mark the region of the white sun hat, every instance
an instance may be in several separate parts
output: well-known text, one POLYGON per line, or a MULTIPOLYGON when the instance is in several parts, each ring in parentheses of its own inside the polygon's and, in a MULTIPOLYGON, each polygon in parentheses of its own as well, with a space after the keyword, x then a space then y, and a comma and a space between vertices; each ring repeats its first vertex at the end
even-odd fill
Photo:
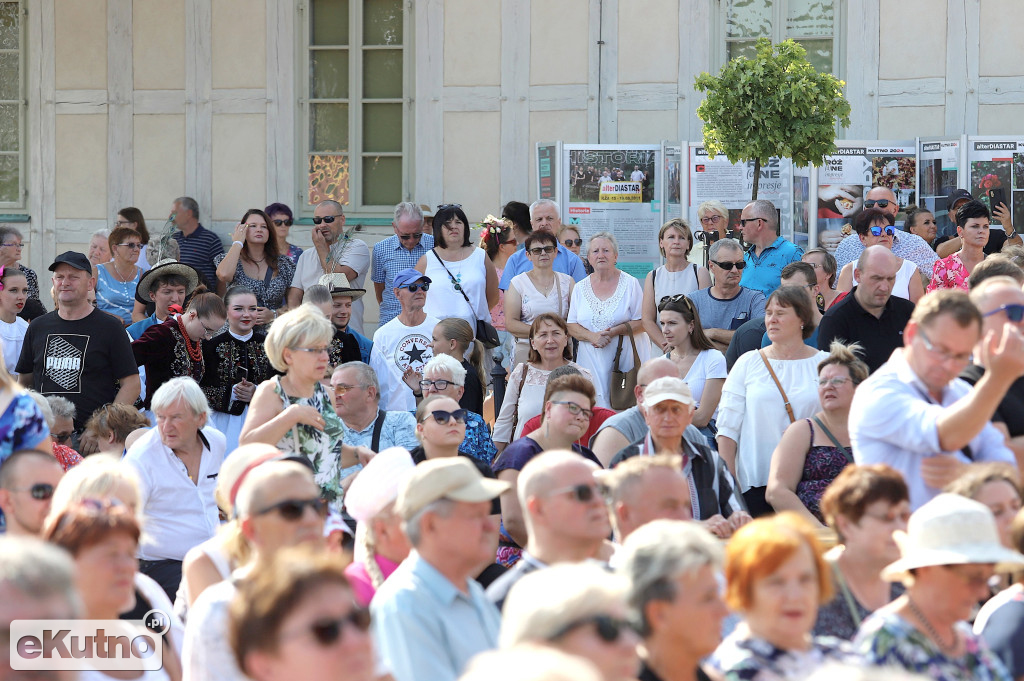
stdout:
POLYGON ((959 495, 942 493, 926 503, 911 515, 907 532, 896 530, 893 536, 900 549, 902 557, 882 570, 881 577, 889 581, 898 581, 910 570, 921 567, 966 564, 994 564, 997 573, 1016 571, 1024 565, 1024 555, 1004 547, 1000 542, 995 519, 989 508, 978 502, 959 495))

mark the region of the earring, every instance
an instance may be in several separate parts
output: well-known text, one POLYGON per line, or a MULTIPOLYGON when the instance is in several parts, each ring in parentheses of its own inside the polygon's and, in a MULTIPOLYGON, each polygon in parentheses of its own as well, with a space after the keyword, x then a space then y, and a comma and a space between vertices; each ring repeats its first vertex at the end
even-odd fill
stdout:
POLYGON ((801 323, 800 329, 802 330, 806 327, 802 324, 801 323))

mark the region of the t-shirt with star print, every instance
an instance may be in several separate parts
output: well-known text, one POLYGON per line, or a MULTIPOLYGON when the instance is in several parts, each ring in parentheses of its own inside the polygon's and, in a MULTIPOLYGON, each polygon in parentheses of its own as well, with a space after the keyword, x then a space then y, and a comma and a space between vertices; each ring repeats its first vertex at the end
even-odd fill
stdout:
POLYGON ((408 367, 421 373, 424 366, 432 357, 431 343, 433 330, 439 320, 428 315, 422 323, 416 326, 405 326, 397 316, 378 329, 373 336, 373 348, 371 352, 370 365, 376 373, 381 391, 380 407, 387 411, 412 411, 416 409, 416 400, 411 389, 403 382, 403 374, 408 367))

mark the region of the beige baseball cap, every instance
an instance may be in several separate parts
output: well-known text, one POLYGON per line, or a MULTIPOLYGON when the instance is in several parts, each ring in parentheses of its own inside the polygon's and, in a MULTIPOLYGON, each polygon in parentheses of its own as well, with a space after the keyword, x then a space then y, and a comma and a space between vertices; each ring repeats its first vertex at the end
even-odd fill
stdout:
POLYGON ((642 402, 645 407, 651 407, 663 401, 674 401, 691 406, 695 402, 688 384, 680 378, 672 377, 663 377, 651 381, 644 390, 642 402))
POLYGON ((503 481, 484 478, 473 463, 465 457, 458 456, 428 460, 418 465, 405 476, 399 488, 396 504, 396 510, 402 518, 407 520, 428 505, 440 499, 471 503, 490 501, 509 489, 511 484, 503 481))

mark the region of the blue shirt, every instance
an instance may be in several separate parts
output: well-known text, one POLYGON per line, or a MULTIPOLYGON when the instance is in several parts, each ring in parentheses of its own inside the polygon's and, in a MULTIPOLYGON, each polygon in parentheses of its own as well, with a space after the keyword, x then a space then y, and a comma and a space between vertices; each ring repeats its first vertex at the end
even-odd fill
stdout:
POLYGON ((471 658, 480 653, 497 647, 501 621, 498 609, 487 598, 482 587, 474 580, 466 578, 463 592, 413 550, 377 591, 371 603, 374 638, 380 655, 396 681, 457 681, 471 658))
POLYGON ((129 325, 126 330, 132 340, 133 341, 137 340, 144 334, 146 330, 155 325, 161 323, 154 314, 144 319, 129 325))
POLYGON ((368 365, 373 345, 372 341, 356 331, 350 325, 344 329, 340 329, 342 332, 350 334, 355 338, 359 347, 362 362, 368 365))
POLYGON ((803 250, 780 236, 770 245, 763 250, 759 256, 755 254, 756 247, 752 247, 747 250, 744 256, 746 263, 740 283, 743 287, 760 291, 767 297, 780 285, 782 269, 789 263, 800 261, 803 254, 803 250))
MULTIPOLYGON (((553 263, 553 271, 571 275, 575 281, 579 282, 587 276, 582 260, 559 242, 553 263)), ((519 274, 533 269, 533 264, 528 258, 525 249, 514 252, 507 261, 498 286, 502 290, 507 290, 512 278, 519 274)))
MULTIPOLYGON (((400 411, 386 411, 380 436, 379 445, 374 451, 382 451, 386 448, 396 446, 411 450, 415 448, 420 444, 416 437, 416 419, 410 412, 400 411)), ((349 427, 342 419, 343 442, 348 445, 372 447, 372 437, 376 419, 360 432, 349 427)))
POLYGON ((394 235, 377 243, 372 250, 372 282, 384 284, 380 309, 379 326, 382 326, 395 317, 401 312, 401 307, 393 291, 393 282, 396 274, 405 269, 414 268, 420 258, 434 247, 434 237, 429 234, 423 234, 420 240, 411 251, 403 247, 398 236, 394 235))
POLYGON ((174 231, 173 238, 178 242, 180 251, 179 261, 195 268, 202 276, 208 288, 212 291, 216 291, 218 282, 216 275, 215 257, 224 253, 223 245, 219 237, 214 233, 200 224, 188 237, 182 231, 174 231))
POLYGON ((463 443, 458 447, 461 453, 490 465, 498 454, 487 424, 481 415, 467 411, 466 431, 463 443))

